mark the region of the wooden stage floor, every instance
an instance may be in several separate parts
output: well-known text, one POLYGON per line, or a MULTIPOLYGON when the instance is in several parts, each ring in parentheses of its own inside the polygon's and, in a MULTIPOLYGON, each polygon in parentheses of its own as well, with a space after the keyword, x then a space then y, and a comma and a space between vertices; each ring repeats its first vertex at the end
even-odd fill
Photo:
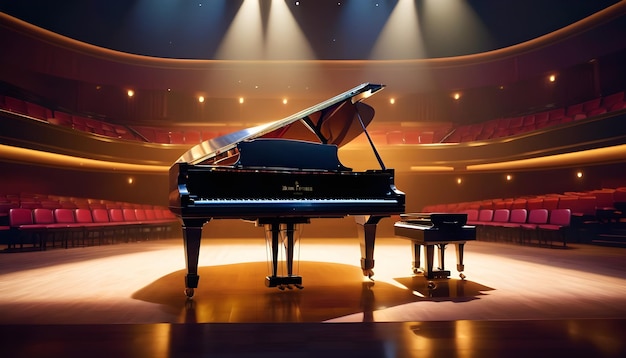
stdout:
POLYGON ((185 269, 182 239, 34 252, 0 254, 0 355, 7 357, 65 357, 80 356, 152 357, 223 356, 235 357, 330 356, 392 357, 429 356, 549 356, 621 357, 626 353, 626 249, 572 244, 567 249, 524 246, 485 242, 468 242, 465 251, 465 281, 457 277, 453 245, 446 250, 446 265, 454 274, 449 280, 437 280, 433 290, 422 277, 410 274, 411 255, 408 241, 398 238, 379 238, 376 247, 375 282, 363 278, 359 265, 360 252, 357 239, 302 239, 298 266, 305 288, 281 291, 263 286, 268 269, 264 239, 240 239, 204 239, 200 255, 200 284, 192 303, 183 294, 185 269))

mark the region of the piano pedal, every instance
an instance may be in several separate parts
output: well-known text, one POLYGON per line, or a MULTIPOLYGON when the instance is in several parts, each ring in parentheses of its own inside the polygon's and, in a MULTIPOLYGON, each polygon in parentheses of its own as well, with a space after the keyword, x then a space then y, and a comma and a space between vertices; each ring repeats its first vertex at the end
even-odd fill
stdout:
POLYGON ((285 285, 281 285, 283 284, 279 285, 278 284, 277 288, 282 291, 286 290, 285 289, 285 285))
POLYGON ((293 288, 292 285, 288 284, 287 286, 286 284, 286 288, 290 290, 294 289, 293 288))
POLYGON ((299 289, 302 290, 304 287, 300 284, 295 284, 294 286, 299 289))

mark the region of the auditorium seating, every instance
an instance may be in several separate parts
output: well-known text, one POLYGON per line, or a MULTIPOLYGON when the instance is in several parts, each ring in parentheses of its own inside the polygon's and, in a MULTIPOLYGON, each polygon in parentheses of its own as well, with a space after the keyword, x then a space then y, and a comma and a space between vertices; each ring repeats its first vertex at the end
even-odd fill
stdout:
POLYGON ((624 100, 624 91, 597 98, 582 103, 569 105, 569 106, 525 115, 489 120, 483 123, 462 125, 454 128, 452 132, 442 141, 448 143, 463 142, 499 138, 527 132, 551 126, 559 125, 600 115, 609 112, 617 111, 626 108, 626 103, 624 100))
MULTIPOLYGON (((491 119, 484 122, 461 125, 454 127, 449 123, 432 123, 423 127, 407 129, 389 129, 379 133, 374 132, 370 133, 376 144, 407 145, 437 143, 456 143, 500 138, 567 123, 592 117, 626 108, 623 91, 563 107, 511 117, 491 119)), ((121 139, 145 141, 163 144, 183 144, 192 145, 216 137, 221 134, 203 127, 191 128, 135 126, 131 128, 97 119, 49 109, 38 104, 5 95, 1 104, 4 110, 90 133, 121 139)))
POLYGON ((477 226, 478 239, 542 244, 551 246, 555 242, 593 242, 598 235, 612 236, 611 230, 623 231, 626 227, 626 186, 616 188, 606 188, 577 192, 550 193, 519 198, 498 198, 456 203, 425 205, 421 211, 426 212, 459 212, 468 214, 468 224, 477 226))
POLYGON ((0 244, 5 245, 8 251, 18 251, 24 249, 44 250, 59 247, 75 247, 164 238, 169 236, 179 224, 178 220, 167 208, 155 206, 81 198, 69 198, 46 195, 33 195, 24 194, 15 196, 4 195, 0 196, 1 208, 6 215, 0 225, 0 244))

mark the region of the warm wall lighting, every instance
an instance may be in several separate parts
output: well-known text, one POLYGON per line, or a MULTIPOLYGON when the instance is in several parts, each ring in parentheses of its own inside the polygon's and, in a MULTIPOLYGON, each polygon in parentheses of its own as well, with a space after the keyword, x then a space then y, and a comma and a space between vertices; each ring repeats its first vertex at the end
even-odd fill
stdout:
POLYGON ((456 184, 460 184, 458 185, 462 184, 462 178, 457 178, 456 182, 458 183, 456 184))
POLYGON ((132 89, 129 89, 127 92, 128 97, 133 97, 135 93, 134 92, 132 89))
POLYGON ((389 104, 395 104, 395 98, 390 98, 389 102, 391 103, 389 104))
POLYGON ((239 98, 239 103, 242 104, 244 103, 244 98, 242 97, 239 98))
POLYGON ((458 92, 457 92, 453 94, 453 98, 456 100, 459 100, 461 96, 462 95, 458 92))
POLYGON ((512 179, 512 175, 508 174, 506 176, 506 180, 509 181, 513 180, 512 179))
POLYGON ((576 177, 580 179, 581 178, 583 177, 583 173, 582 171, 578 171, 576 174, 576 177))
POLYGON ((285 97, 282 101, 282 102, 285 106, 288 102, 288 101, 285 97))
POLYGON ((128 177, 127 181, 129 185, 132 185, 134 182, 134 178, 132 177, 128 177))
POLYGON ((198 99, 199 102, 202 103, 206 100, 205 99, 203 96, 199 96, 198 99))
POLYGON ((556 78, 556 75, 552 74, 548 77, 549 82, 555 82, 556 78))

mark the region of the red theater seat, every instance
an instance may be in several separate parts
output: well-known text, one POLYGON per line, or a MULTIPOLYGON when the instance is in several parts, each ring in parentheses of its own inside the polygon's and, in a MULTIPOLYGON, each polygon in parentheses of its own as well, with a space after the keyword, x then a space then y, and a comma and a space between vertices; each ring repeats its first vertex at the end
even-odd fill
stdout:
POLYGON ((27 114, 27 111, 26 102, 20 99, 8 96, 4 96, 4 109, 8 110, 9 111, 21 114, 27 114))
POLYGON ((51 110, 40 105, 34 103, 28 102, 26 102, 26 109, 28 116, 39 119, 44 120, 48 120, 48 119, 53 117, 52 114, 51 110))
POLYGON ((544 224, 538 224, 537 227, 539 231, 539 239, 547 244, 550 242, 550 244, 556 239, 562 241, 564 247, 568 241, 566 239, 565 230, 569 228, 571 220, 571 209, 555 209, 550 211, 549 216, 549 221, 544 224))

